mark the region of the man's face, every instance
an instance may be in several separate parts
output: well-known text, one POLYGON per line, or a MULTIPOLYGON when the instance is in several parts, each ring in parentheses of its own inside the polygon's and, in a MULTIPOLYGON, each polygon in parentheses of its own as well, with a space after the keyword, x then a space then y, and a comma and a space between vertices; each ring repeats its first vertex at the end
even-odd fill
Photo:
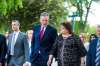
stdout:
POLYGON ((48 23, 49 17, 47 16, 42 16, 41 15, 40 20, 41 25, 47 25, 48 23))
POLYGON ((33 31, 34 30, 30 30, 26 33, 28 34, 28 38, 32 39, 33 31))
POLYGON ((100 35, 100 27, 97 27, 96 29, 97 35, 100 35))
POLYGON ((12 22, 11 27, 12 25, 12 30, 15 31, 19 30, 19 24, 16 22, 12 22))

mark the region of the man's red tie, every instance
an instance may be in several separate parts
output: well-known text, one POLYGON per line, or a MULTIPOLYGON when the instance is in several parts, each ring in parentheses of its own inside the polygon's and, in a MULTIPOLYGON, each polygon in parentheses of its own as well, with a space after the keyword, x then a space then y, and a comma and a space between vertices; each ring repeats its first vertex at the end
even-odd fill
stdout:
POLYGON ((39 36, 40 42, 42 40, 44 33, 44 27, 42 27, 41 31, 40 31, 39 36))

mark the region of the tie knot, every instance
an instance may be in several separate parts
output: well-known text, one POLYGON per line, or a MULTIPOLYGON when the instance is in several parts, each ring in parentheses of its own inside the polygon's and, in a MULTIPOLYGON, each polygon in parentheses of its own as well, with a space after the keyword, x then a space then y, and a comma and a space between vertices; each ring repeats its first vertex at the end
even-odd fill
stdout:
POLYGON ((13 33, 14 37, 16 34, 17 33, 13 33))
POLYGON ((17 33, 13 33, 13 38, 15 38, 16 34, 17 33))
POLYGON ((41 29, 41 31, 43 31, 45 27, 46 26, 42 26, 41 29))

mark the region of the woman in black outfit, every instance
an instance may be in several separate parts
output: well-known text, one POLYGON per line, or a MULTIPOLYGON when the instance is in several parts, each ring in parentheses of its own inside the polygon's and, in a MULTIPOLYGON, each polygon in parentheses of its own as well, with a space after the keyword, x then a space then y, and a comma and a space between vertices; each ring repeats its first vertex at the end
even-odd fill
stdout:
POLYGON ((86 53, 87 53, 83 44, 79 38, 79 37, 74 34, 73 34, 70 23, 66 22, 68 23, 63 23, 61 24, 60 33, 61 33, 57 38, 53 47, 50 53, 49 58, 47 64, 49 66, 51 66, 52 61, 53 57, 54 54, 57 53, 58 66, 80 66, 81 61, 80 63, 81 56, 82 57, 86 55, 86 53))

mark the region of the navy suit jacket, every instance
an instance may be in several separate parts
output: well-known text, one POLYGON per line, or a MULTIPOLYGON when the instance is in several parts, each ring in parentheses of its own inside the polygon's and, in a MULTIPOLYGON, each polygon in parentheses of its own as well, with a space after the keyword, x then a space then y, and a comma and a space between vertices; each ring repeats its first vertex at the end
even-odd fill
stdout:
POLYGON ((39 34, 41 27, 39 24, 38 26, 34 27, 33 31, 34 30, 32 42, 31 52, 32 50, 30 58, 31 63, 33 63, 37 61, 39 64, 41 61, 47 61, 48 60, 48 56, 51 49, 55 41, 57 34, 57 30, 49 25, 48 24, 44 33, 43 38, 41 41, 41 43, 39 39, 39 34), (40 62, 39 61, 40 59, 40 62))
POLYGON ((7 51, 6 38, 2 35, 0 33, 0 62, 3 63, 4 63, 5 59, 5 56, 7 51))
POLYGON ((90 43, 89 50, 87 56, 86 62, 86 66, 95 66, 96 54, 96 48, 98 40, 98 39, 99 38, 95 39, 90 43))

